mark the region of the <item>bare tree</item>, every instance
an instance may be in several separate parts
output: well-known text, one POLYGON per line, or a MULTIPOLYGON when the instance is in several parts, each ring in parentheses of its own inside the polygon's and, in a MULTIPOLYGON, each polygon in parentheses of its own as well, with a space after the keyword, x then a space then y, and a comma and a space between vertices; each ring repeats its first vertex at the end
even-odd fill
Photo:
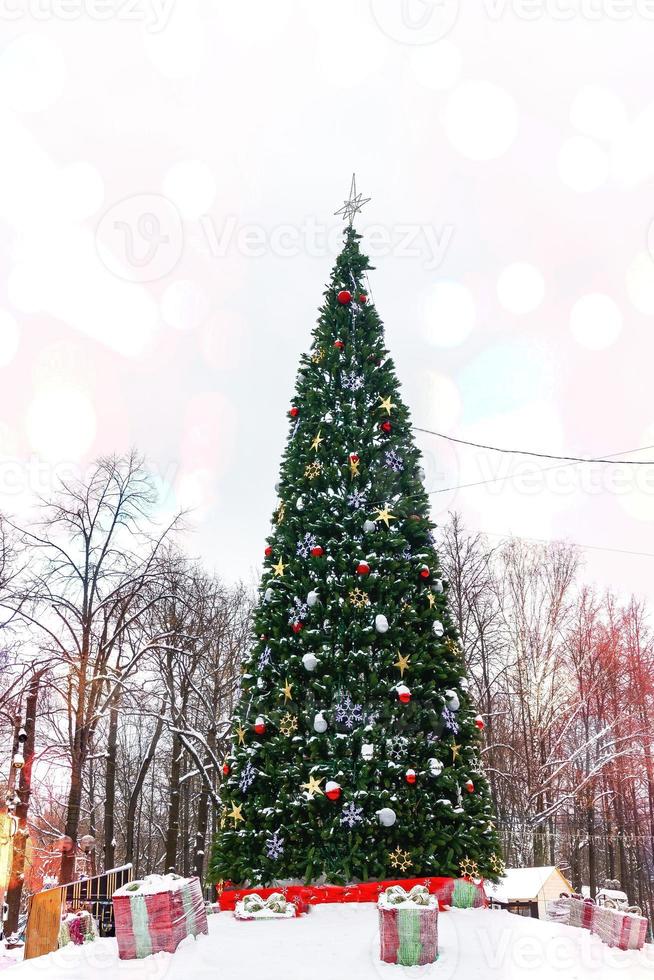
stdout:
MULTIPOLYGON (((66 805, 65 835, 76 843, 81 813, 84 771, 97 726, 112 703, 116 691, 134 676, 150 646, 147 642, 136 650, 120 642, 132 624, 163 597, 156 585, 160 578, 159 556, 178 521, 155 533, 151 518, 155 495, 141 458, 132 453, 124 457, 100 459, 86 481, 64 484, 53 500, 41 502, 42 517, 34 529, 18 528, 22 545, 31 551, 34 563, 14 594, 13 613, 41 634, 44 653, 52 667, 65 708, 70 769, 70 784, 66 805)), ((60 881, 71 881, 75 864, 74 848, 62 854, 60 881)))

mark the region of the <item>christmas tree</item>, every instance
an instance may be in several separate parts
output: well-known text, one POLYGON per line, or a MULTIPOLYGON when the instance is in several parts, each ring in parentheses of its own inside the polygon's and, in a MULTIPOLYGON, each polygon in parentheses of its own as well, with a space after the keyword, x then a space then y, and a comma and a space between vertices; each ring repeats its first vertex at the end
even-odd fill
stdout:
POLYGON ((502 866, 488 786, 479 764, 479 740, 483 722, 472 705, 457 635, 447 608, 447 587, 440 574, 418 450, 413 443, 410 416, 401 398, 393 363, 384 346, 383 327, 366 287, 368 264, 351 221, 363 202, 354 189, 342 212, 348 220, 343 251, 337 260, 307 355, 303 355, 289 417, 289 431, 254 623, 256 640, 244 668, 240 702, 233 724, 233 748, 223 769, 221 829, 212 856, 212 875, 238 883, 265 884, 283 880, 343 882, 421 876, 497 875, 502 866))

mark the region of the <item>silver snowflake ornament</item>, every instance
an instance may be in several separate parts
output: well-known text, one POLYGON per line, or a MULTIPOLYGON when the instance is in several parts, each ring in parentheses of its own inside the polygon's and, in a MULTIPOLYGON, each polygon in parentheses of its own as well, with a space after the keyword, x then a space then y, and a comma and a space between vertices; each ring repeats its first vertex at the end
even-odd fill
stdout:
POLYGON ((352 801, 344 806, 341 814, 340 821, 341 823, 350 827, 351 828, 363 821, 363 807, 357 807, 352 801))
POLYGON ((354 372, 345 375, 342 380, 342 387, 348 390, 355 391, 360 390, 363 386, 364 382, 362 377, 354 372))
POLYGON ((297 597, 294 597, 294 604, 295 608, 291 611, 289 618, 289 624, 292 625, 299 623, 303 623, 306 619, 308 615, 308 604, 297 597))
POLYGON ((264 669, 270 662, 272 652, 270 646, 266 645, 264 649, 260 655, 259 660, 258 667, 260 671, 264 669))
POLYGON ((275 861, 279 859, 284 852, 284 839, 280 836, 279 831, 275 831, 269 838, 266 843, 266 854, 268 858, 275 861))
POLYGON ((404 463, 401 457, 393 450, 390 450, 385 453, 385 460, 386 466, 390 468, 394 472, 398 473, 404 470, 404 463))
POLYGON ((251 762, 248 760, 240 776, 239 783, 239 788, 242 793, 245 794, 253 783, 256 776, 256 771, 251 762))
POLYGON ((336 706, 335 713, 335 718, 337 722, 343 724, 347 729, 352 730, 356 725, 360 725, 364 721, 363 705, 353 703, 350 695, 346 694, 341 699, 336 706))
POLYGON ((445 708, 442 713, 442 717, 446 727, 447 727, 452 734, 458 734, 459 730, 459 725, 455 713, 448 708, 445 708))
POLYGON ((354 490, 347 496, 347 502, 350 507, 355 510, 364 509, 367 504, 367 497, 365 493, 359 490, 354 490))
POLYGON ((317 540, 314 534, 307 533, 302 540, 297 543, 296 550, 297 555, 304 558, 309 557, 312 549, 317 546, 317 540))

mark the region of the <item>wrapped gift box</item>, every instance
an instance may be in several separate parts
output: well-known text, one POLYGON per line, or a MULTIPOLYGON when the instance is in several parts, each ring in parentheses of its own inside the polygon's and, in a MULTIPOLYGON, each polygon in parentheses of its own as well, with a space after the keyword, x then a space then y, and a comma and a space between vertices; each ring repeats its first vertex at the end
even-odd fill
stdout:
POLYGON ((591 931, 599 937, 603 942, 612 947, 617 947, 624 950, 629 949, 641 949, 645 940, 647 929, 647 919, 639 914, 602 906, 596 906, 594 913, 591 931))
POLYGON ((380 957, 383 962, 406 966, 425 965, 435 962, 438 956, 438 899, 430 894, 424 886, 416 885, 408 893, 400 886, 393 886, 380 896, 378 903, 380 942, 380 957))
POLYGON ((569 904, 569 925, 588 929, 591 930, 593 918, 596 909, 596 905, 592 899, 583 899, 580 897, 573 896, 568 900, 569 904))
POLYGON ((174 952, 181 941, 188 935, 206 934, 208 930, 207 919, 200 884, 197 878, 184 879, 176 875, 151 875, 140 881, 131 882, 115 892, 113 898, 115 925, 120 959, 141 958, 160 951, 174 952))

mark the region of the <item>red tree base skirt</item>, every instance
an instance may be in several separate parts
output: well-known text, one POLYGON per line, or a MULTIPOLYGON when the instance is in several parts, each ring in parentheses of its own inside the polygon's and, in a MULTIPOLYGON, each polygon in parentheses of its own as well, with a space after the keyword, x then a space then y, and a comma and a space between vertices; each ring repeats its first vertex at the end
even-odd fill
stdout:
MULTIPOLYGON (((233 911, 237 902, 246 895, 256 893, 267 899, 273 892, 281 892, 287 899, 295 904, 300 912, 307 911, 309 906, 323 903, 377 902, 379 895, 392 885, 400 885, 408 891, 416 884, 426 885, 430 893, 437 896, 441 910, 453 904, 453 896, 457 879, 445 877, 398 879, 375 882, 369 882, 344 886, 320 885, 305 886, 299 885, 271 888, 234 889, 227 882, 222 890, 217 890, 217 897, 222 911, 233 911)), ((475 888, 474 907, 485 907, 487 902, 482 883, 465 882, 475 888)))

